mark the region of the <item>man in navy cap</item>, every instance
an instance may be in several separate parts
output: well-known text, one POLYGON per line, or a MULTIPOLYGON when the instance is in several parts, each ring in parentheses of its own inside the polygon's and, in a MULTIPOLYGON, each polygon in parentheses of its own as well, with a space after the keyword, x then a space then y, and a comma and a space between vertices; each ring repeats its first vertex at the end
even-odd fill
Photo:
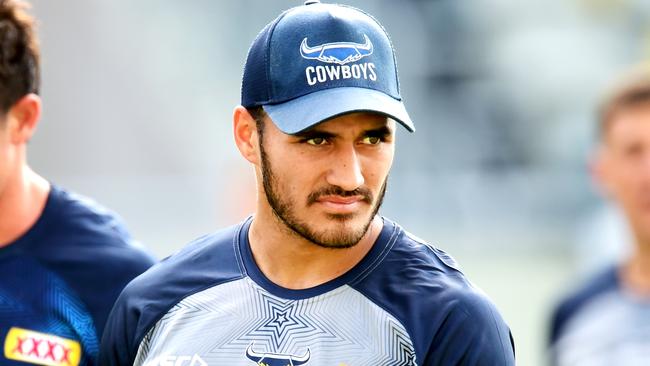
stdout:
POLYGON ((514 349, 508 328, 492 303, 465 278, 449 255, 405 232, 399 225, 378 215, 393 157, 397 122, 412 132, 415 128, 401 100, 393 48, 382 26, 366 13, 351 7, 310 2, 286 11, 263 29, 250 48, 243 75, 241 105, 234 110, 234 138, 240 154, 255 167, 258 198, 255 215, 240 224, 199 239, 128 285, 116 304, 103 337, 100 360, 103 365, 385 365, 514 365, 514 349))

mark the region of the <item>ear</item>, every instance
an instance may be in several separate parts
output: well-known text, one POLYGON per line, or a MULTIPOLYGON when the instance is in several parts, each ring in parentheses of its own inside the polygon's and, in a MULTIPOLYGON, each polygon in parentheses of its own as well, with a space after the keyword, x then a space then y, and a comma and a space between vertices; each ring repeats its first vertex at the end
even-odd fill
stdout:
POLYGON ((36 129, 41 113, 41 100, 38 95, 31 93, 24 96, 15 103, 9 110, 7 114, 7 119, 12 143, 19 144, 25 144, 30 140, 36 129))
POLYGON ((260 160, 259 153, 259 137, 257 131, 256 121, 243 106, 238 106, 234 109, 233 116, 233 131, 236 144, 242 156, 247 160, 253 164, 258 165, 260 160))

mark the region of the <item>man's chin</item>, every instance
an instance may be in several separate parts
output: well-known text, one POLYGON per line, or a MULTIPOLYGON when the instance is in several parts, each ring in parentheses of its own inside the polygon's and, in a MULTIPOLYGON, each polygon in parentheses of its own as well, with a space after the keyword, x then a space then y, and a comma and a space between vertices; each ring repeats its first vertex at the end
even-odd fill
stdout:
POLYGON ((358 215, 354 214, 332 214, 328 213, 324 215, 326 216, 328 220, 337 222, 345 224, 352 222, 356 217, 358 215))
POLYGON ((339 214, 334 217, 329 217, 330 224, 318 224, 310 225, 311 236, 310 240, 321 247, 340 249, 353 247, 365 236, 370 226, 370 220, 358 222, 352 218, 341 217, 339 214))

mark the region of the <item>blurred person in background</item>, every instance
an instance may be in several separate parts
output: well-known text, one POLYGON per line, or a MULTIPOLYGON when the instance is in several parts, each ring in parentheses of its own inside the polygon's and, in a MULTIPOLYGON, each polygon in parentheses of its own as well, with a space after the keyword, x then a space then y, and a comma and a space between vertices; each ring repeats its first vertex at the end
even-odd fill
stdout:
POLYGON ((388 36, 376 20, 358 9, 311 0, 282 14, 263 29, 250 47, 244 70, 241 105, 235 108, 233 119, 235 142, 242 156, 253 165, 257 180, 257 213, 240 224, 200 238, 129 284, 114 307, 102 339, 100 358, 102 365, 161 365, 186 363, 196 365, 514 365, 514 347, 507 325, 489 299, 473 286, 447 254, 410 234, 395 223, 378 215, 394 155, 397 122, 410 131, 415 128, 400 98, 394 53, 388 36))
POLYGON ((52 184, 29 168, 26 161, 27 144, 34 133, 41 114, 39 48, 35 33, 35 21, 27 11, 29 4, 16 0, 0 0, 0 340, 4 346, 0 358, 1 365, 96 365, 100 336, 114 301, 127 283, 155 263, 153 258, 135 244, 118 218, 95 203, 52 184))
POLYGON ((592 159, 592 173, 604 193, 619 206, 626 218, 635 244, 627 258, 602 270, 560 302, 552 316, 550 334, 550 356, 552 365, 624 365, 629 366, 650 364, 650 65, 644 65, 633 70, 621 78, 605 99, 600 111, 598 146, 592 159))

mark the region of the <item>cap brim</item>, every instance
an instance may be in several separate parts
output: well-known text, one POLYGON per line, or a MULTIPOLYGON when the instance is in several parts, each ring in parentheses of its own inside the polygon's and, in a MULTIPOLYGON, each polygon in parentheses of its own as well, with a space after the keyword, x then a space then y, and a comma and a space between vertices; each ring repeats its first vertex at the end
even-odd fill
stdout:
POLYGON ((318 91, 283 103, 264 105, 263 108, 280 130, 287 134, 295 134, 305 130, 317 124, 344 114, 355 112, 373 112, 385 115, 397 121, 411 132, 415 131, 414 125, 409 116, 402 102, 376 90, 354 87, 342 87, 318 91))

